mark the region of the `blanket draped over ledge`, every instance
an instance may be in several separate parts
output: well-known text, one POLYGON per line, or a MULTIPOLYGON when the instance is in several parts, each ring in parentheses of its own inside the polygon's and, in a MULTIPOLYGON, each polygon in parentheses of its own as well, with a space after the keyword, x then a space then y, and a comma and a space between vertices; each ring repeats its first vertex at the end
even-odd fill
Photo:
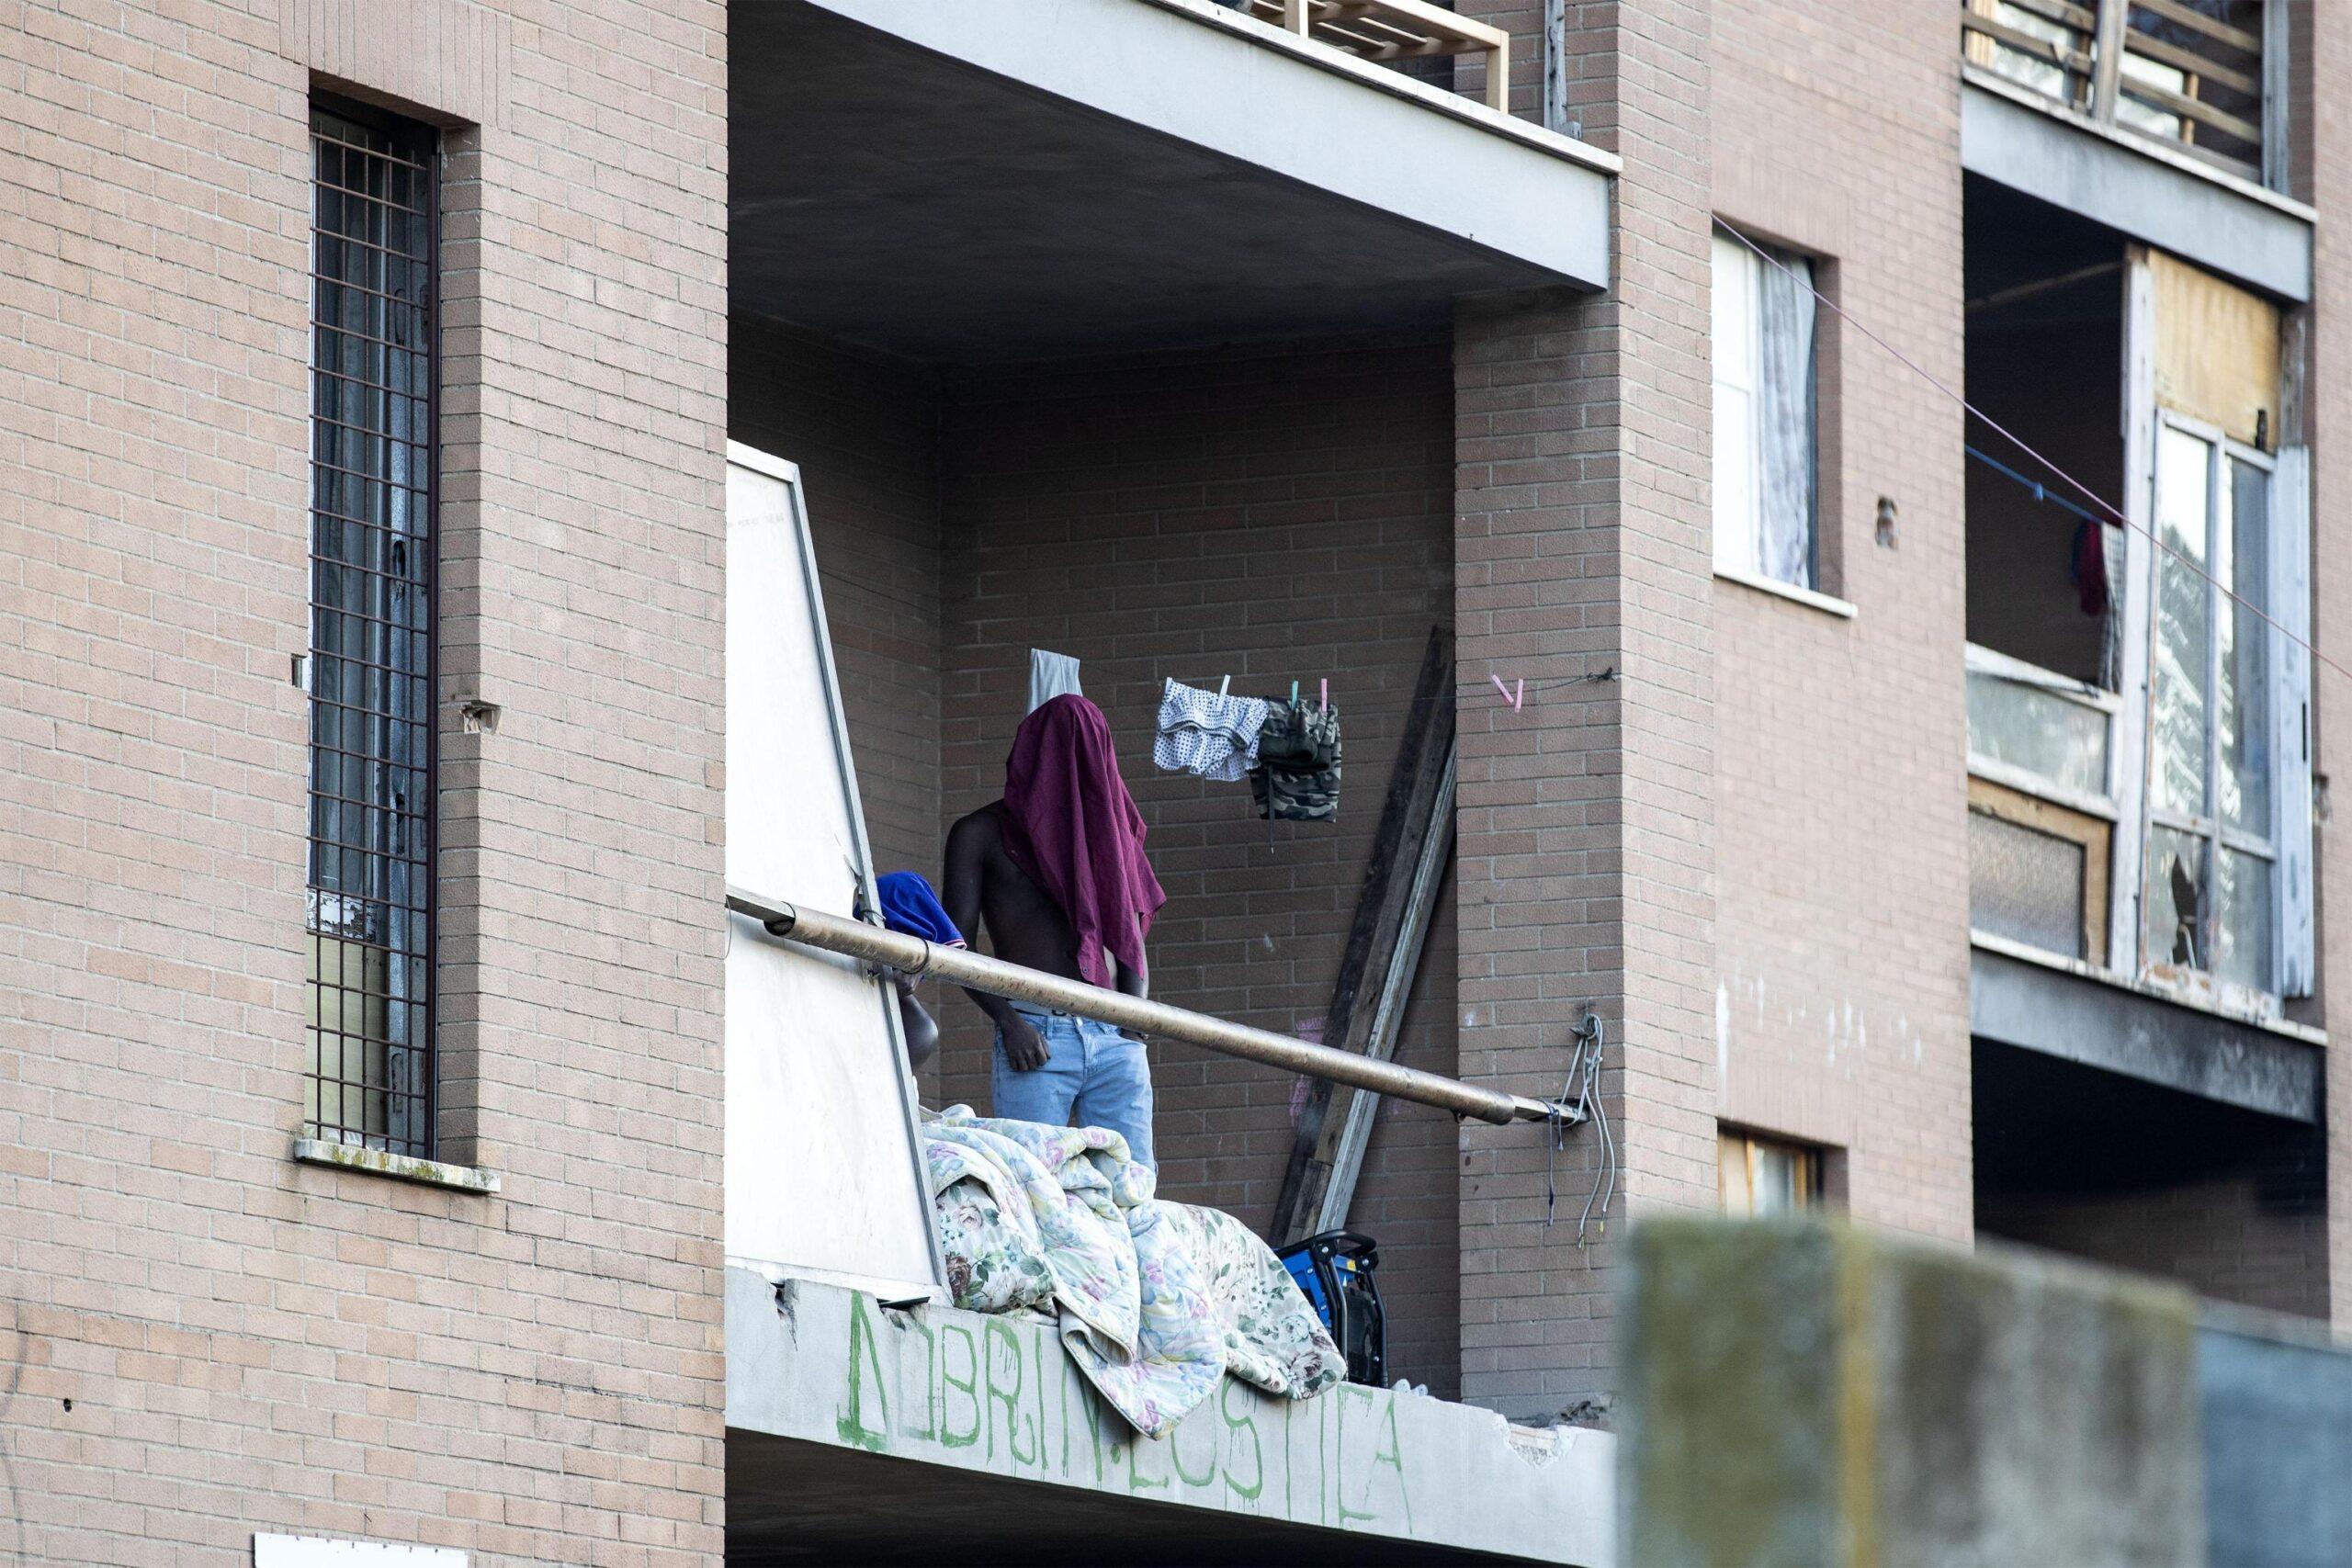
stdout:
POLYGON ((1160 1437, 1213 1393, 1227 1371, 1273 1395, 1308 1399, 1344 1379, 1346 1365, 1320 1320, 1266 1244, 1238 1221, 1220 1211, 1156 1200, 1151 1172, 1129 1161, 1124 1139, 1110 1131, 979 1118, 959 1104, 923 1126, 930 1183, 956 1305, 969 1310, 1001 1314, 1028 1309, 1057 1317, 1062 1342, 1077 1366, 1114 1408, 1143 1435, 1160 1437))

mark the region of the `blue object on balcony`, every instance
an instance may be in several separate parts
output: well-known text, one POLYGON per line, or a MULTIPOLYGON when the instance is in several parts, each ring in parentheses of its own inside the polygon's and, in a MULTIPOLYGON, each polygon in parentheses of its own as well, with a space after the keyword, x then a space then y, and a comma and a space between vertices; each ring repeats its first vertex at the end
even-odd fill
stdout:
POLYGON ((1350 1231, 1323 1232, 1278 1250, 1277 1254, 1325 1325, 1348 1362, 1350 1382, 1374 1387, 1386 1387, 1385 1311, 1376 1283, 1377 1247, 1373 1238, 1350 1231))

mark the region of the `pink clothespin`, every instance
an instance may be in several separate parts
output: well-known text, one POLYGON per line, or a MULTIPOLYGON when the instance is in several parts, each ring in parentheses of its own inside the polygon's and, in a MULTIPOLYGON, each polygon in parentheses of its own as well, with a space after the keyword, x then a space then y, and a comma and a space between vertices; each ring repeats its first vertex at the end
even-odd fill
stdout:
POLYGON ((1517 680, 1514 687, 1506 687, 1498 674, 1490 674, 1490 679, 1499 694, 1516 712, 1521 710, 1523 702, 1524 682, 1522 677, 1517 680))
POLYGON ((1328 710, 1329 705, 1329 682, 1327 677, 1321 679, 1319 682, 1320 692, 1320 700, 1319 705, 1322 709, 1328 710))

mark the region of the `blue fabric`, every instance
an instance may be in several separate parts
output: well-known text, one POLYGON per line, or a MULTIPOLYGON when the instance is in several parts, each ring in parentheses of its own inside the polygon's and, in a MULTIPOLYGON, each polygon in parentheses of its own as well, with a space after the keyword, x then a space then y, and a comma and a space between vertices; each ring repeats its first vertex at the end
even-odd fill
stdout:
POLYGON ((885 922, 888 930, 915 936, 941 946, 964 946, 967 942, 944 909, 931 885, 921 874, 904 871, 883 874, 877 880, 877 890, 885 922))
POLYGON ((1041 1122, 1053 1127, 1099 1127, 1117 1132, 1126 1140, 1131 1159, 1156 1171, 1152 1128, 1153 1100, 1145 1045, 1110 1024, 1015 1003, 1014 1010, 1036 1030, 1048 1053, 1046 1064, 1030 1072, 1016 1071, 1008 1062, 1001 1034, 995 1044, 992 1076, 992 1114, 999 1119, 1041 1122))

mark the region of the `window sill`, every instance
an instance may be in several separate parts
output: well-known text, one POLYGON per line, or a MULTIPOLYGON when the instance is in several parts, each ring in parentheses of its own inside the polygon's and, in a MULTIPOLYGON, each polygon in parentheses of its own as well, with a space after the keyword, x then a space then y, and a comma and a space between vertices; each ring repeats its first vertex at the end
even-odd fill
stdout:
POLYGON ((493 1171, 314 1138, 299 1138, 293 1144, 289 1157, 297 1162, 361 1172, 403 1181, 480 1195, 498 1194, 502 1188, 501 1177, 493 1171))
POLYGON ((2320 1047, 2328 1044, 2326 1031, 2290 1021, 2263 1009, 2231 1005, 2216 994, 2187 988, 2154 978, 2139 979, 2109 968, 1984 931, 1971 930, 1970 942, 1974 948, 2071 975, 2177 1007, 2320 1047))
POLYGON ((1713 568, 1713 576, 1718 580, 1733 582, 1755 591, 1784 599, 1835 617, 1851 620, 1858 615, 1857 606, 1850 602, 1764 576, 1718 565, 1713 568))

